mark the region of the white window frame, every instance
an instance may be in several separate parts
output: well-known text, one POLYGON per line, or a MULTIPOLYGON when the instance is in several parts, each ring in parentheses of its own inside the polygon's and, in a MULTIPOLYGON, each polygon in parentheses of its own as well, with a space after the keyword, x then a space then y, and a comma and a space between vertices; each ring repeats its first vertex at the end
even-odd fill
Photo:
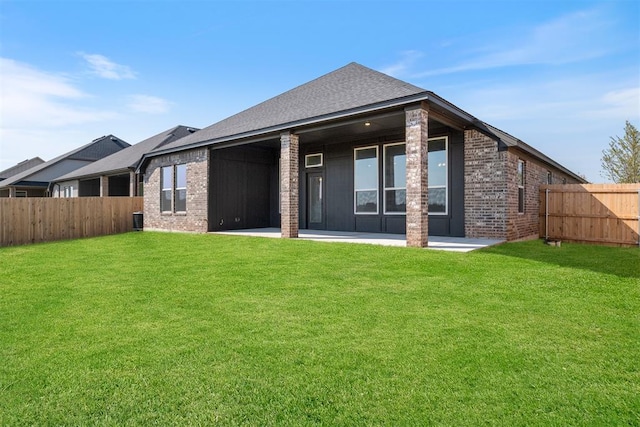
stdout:
POLYGON ((383 176, 383 211, 385 215, 406 215, 406 174, 405 177, 405 187, 387 187, 386 178, 386 148, 392 146, 405 145, 405 159, 406 157, 406 142, 402 142, 383 144, 383 168, 382 172, 383 176), (387 199, 386 194, 387 191, 392 191, 395 190, 405 190, 405 212, 388 212, 386 204, 387 199))
POLYGON ((178 164, 174 165, 173 174, 174 188, 172 193, 173 195, 173 213, 186 213, 186 209, 187 209, 186 205, 187 187, 187 164, 178 164), (178 190, 185 190, 185 209, 178 211, 176 207, 177 196, 178 190), (185 187, 177 187, 178 177, 178 168, 184 166, 184 175, 185 187))
POLYGON ((18 198, 18 197, 22 198, 26 198, 27 196, 27 191, 23 190, 15 190, 15 197, 18 198))
POLYGON ((305 155, 305 168, 316 168, 321 167, 324 165, 323 160, 323 153, 315 153, 313 154, 309 154, 305 155), (319 157, 319 164, 310 164, 310 159, 314 158, 315 157, 319 157))
POLYGON ((517 181, 518 195, 518 214, 524 214, 526 210, 526 195, 525 191, 526 181, 526 165, 524 160, 518 158, 517 165, 517 169, 516 174, 518 182, 517 181), (522 166, 522 173, 520 173, 520 169, 522 166), (522 204, 520 199, 522 193, 522 204))
POLYGON ((378 145, 372 145, 370 146, 360 147, 354 148, 354 152, 353 163, 354 167, 353 172, 354 179, 353 184, 354 184, 353 211, 355 215, 379 215, 380 196, 379 185, 380 180, 379 173, 379 149, 378 145), (376 155, 376 170, 377 178, 376 180, 378 184, 376 188, 356 188, 356 151, 375 149, 376 155), (357 212, 357 192, 363 192, 366 191, 376 191, 376 212, 357 212))
MULTIPOLYGON (((445 212, 433 212, 429 211, 429 215, 440 216, 444 216, 448 215, 449 202, 448 198, 449 194, 449 177, 448 173, 449 163, 448 140, 448 136, 440 136, 427 139, 428 144, 432 141, 440 140, 444 139, 445 143, 445 185, 443 186, 441 185, 433 186, 428 183, 428 190, 432 188, 445 188, 445 212)), ((428 163, 428 168, 432 168, 432 165, 428 163)), ((427 155, 428 158, 428 152, 427 155)))
POLYGON ((161 213, 167 214, 173 212, 173 192, 175 175, 174 172, 174 165, 164 166, 160 168, 160 209, 161 213), (169 210, 164 210, 162 206, 165 192, 169 192, 170 196, 170 203, 169 210), (164 170, 167 169, 171 171, 171 176, 168 183, 164 182, 164 170))

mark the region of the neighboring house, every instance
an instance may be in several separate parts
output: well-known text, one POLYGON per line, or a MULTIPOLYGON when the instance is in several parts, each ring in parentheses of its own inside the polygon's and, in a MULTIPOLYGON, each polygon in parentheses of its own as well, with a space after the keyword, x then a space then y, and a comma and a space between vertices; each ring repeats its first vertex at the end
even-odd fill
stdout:
POLYGON ((31 168, 45 162, 39 157, 34 158, 25 160, 11 167, 0 172, 0 182, 12 176, 31 168))
MULTIPOLYGON (((45 197, 50 195, 50 184, 61 176, 129 146, 126 142, 112 135, 108 135, 95 139, 90 143, 46 162, 39 164, 10 177, 0 182, 0 197, 45 197)), ((68 187, 65 191, 69 195, 78 189, 68 187)))
POLYGON ((433 93, 352 62, 346 66, 282 94, 145 155, 139 165, 145 180, 144 211, 146 228, 200 232, 261 227, 281 227, 283 237, 297 237, 299 228, 308 229, 406 234, 408 246, 426 247, 428 234, 435 235, 498 238, 512 240, 538 234, 538 185, 549 182, 585 182, 582 178, 518 139, 485 123, 433 93))
POLYGON ((74 188, 71 197, 108 196, 143 196, 141 176, 135 173, 136 166, 144 154, 150 151, 189 135, 198 129, 184 126, 176 126, 147 139, 57 178, 54 183, 53 192, 53 197, 65 197, 65 188, 74 188))

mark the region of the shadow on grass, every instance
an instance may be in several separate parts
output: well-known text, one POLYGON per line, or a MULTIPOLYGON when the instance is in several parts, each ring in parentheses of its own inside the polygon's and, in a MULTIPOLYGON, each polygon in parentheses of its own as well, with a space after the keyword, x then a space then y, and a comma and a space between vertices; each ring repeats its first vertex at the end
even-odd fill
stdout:
POLYGON ((481 252, 498 254, 513 257, 517 257, 557 265, 563 267, 582 269, 629 278, 640 278, 640 249, 636 247, 624 248, 581 244, 563 243, 561 247, 548 246, 541 240, 524 242, 509 243, 482 249, 481 252))

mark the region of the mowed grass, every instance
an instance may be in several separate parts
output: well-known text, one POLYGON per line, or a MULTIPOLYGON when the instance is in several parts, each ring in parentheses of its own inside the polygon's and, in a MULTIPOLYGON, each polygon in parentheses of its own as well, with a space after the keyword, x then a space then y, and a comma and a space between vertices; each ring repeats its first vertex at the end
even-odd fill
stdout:
POLYGON ((465 254, 415 249, 258 238, 142 232, 98 238, 0 249, 0 425, 479 425, 640 425, 640 250, 564 244, 560 249, 537 241, 509 244, 465 254))

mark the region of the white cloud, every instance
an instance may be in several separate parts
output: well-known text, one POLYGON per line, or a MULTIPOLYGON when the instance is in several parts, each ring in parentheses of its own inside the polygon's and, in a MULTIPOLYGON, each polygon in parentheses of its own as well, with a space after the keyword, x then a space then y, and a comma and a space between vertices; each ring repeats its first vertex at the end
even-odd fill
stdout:
POLYGON ((169 111, 171 103, 164 99, 158 97, 146 95, 136 94, 128 97, 129 101, 127 105, 128 109, 135 112, 154 114, 162 114, 169 111))
POLYGON ((90 97, 76 87, 71 80, 59 75, 42 71, 20 62, 5 58, 0 58, 0 91, 2 100, 0 104, 1 128, 61 127, 73 124, 97 121, 113 117, 115 113, 107 110, 97 110, 79 106, 80 102, 90 97))
POLYGON ((410 50, 401 52, 401 59, 395 63, 382 68, 379 72, 396 77, 397 77, 403 74, 414 64, 416 60, 423 56, 422 52, 414 50, 410 50))
POLYGON ((475 70, 493 69, 510 66, 543 64, 548 65, 568 64, 603 56, 620 47, 615 43, 611 43, 608 30, 610 23, 598 10, 594 9, 569 14, 531 28, 520 29, 507 34, 501 33, 488 39, 480 37, 470 43, 476 47, 466 52, 466 59, 453 66, 428 70, 413 74, 416 78, 475 70))
POLYGON ((112 80, 135 79, 137 74, 128 66, 117 64, 101 54, 88 54, 80 52, 79 55, 86 60, 90 67, 93 74, 103 78, 112 80))

